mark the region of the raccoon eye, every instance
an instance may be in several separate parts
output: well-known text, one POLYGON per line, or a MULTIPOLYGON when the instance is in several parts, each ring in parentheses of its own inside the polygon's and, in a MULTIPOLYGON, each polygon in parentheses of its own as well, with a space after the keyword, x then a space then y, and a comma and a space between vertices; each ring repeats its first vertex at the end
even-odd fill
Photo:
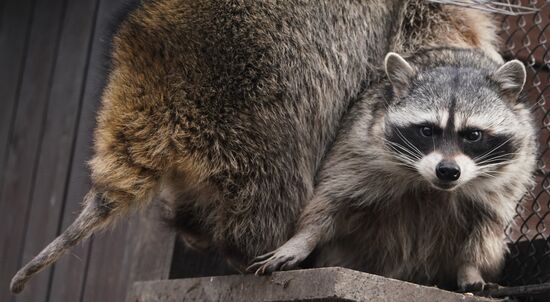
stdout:
POLYGON ((472 142, 476 142, 480 140, 482 136, 482 132, 479 130, 472 130, 465 132, 463 136, 465 140, 472 142))
POLYGON ((427 137, 431 137, 433 135, 433 131, 432 127, 426 126, 421 126, 420 128, 420 132, 422 136, 427 137))

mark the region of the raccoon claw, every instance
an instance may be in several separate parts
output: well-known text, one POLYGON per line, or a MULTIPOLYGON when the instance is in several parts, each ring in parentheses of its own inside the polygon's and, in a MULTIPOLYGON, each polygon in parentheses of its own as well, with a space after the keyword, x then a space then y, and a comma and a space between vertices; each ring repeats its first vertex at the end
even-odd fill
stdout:
POLYGON ((272 252, 259 256, 254 259, 254 263, 247 268, 247 271, 253 272, 258 275, 268 274, 278 270, 290 270, 295 268, 310 254, 312 249, 307 246, 309 245, 297 240, 295 241, 290 241, 276 250, 272 252))
POLYGON ((253 260, 254 263, 260 262, 266 260, 270 258, 275 254, 277 250, 276 250, 269 252, 265 254, 258 256, 255 258, 253 260))
MULTIPOLYGON (((282 270, 289 270, 294 268, 303 260, 293 255, 287 255, 271 252, 272 256, 265 260, 254 263, 247 268, 247 271, 253 272, 257 275, 269 274, 275 271, 282 270)), ((256 258, 255 260, 263 256, 263 255, 256 258)))
POLYGON ((500 285, 496 283, 489 282, 485 284, 484 289, 485 290, 495 290, 501 288, 501 286, 500 285))
POLYGON ((484 282, 475 282, 473 283, 466 284, 461 287, 461 291, 464 292, 476 292, 484 290, 485 284, 484 282))
POLYGON ((476 292, 480 292, 498 289, 501 287, 498 284, 489 282, 488 283, 482 282, 475 282, 473 283, 467 284, 463 286, 462 287, 462 292, 471 292, 475 293, 476 292))
POLYGON ((254 262, 246 270, 250 272, 255 272, 256 275, 268 274, 278 270, 288 270, 296 268, 313 250, 317 243, 316 239, 316 234, 308 231, 302 231, 301 233, 297 234, 283 245, 274 251, 265 254, 257 257, 253 260, 254 262))
POLYGON ((247 272, 252 273, 258 274, 259 269, 265 264, 267 260, 265 260, 263 261, 255 262, 253 263, 249 266, 246 269, 247 272))
POLYGON ((276 250, 256 257, 252 260, 252 264, 246 268, 246 271, 252 273, 256 273, 260 267, 268 261, 276 252, 276 250))

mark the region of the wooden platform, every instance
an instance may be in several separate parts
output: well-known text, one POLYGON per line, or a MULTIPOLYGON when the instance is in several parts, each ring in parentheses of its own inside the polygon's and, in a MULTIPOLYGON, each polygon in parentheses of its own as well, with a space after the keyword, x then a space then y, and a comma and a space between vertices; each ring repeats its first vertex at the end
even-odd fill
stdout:
POLYGON ((431 287, 423 286, 342 268, 322 268, 318 269, 300 270, 275 273, 269 276, 239 275, 142 282, 136 282, 128 296, 127 302, 165 302, 198 301, 250 302, 323 301, 363 301, 422 302, 446 302, 503 301, 450 292, 431 287))

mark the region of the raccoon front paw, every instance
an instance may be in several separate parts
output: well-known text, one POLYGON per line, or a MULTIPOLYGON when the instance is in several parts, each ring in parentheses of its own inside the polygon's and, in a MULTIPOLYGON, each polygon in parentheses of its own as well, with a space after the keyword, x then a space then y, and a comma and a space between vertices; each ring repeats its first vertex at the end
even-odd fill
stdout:
POLYGON ((306 244, 296 243, 291 240, 276 250, 257 257, 253 261, 253 263, 247 269, 248 272, 253 272, 258 275, 268 274, 280 270, 290 270, 296 268, 312 251, 306 244))
POLYGON ((460 286, 461 291, 464 292, 475 292, 482 291, 485 287, 485 282, 483 281, 478 281, 480 282, 476 282, 464 284, 460 286))
POLYGON ((484 289, 486 284, 483 278, 479 269, 474 266, 469 265, 465 265, 460 267, 458 271, 457 280, 457 284, 460 291, 465 292, 475 292, 480 291, 484 289))
POLYGON ((501 288, 501 286, 495 283, 480 281, 482 282, 477 282, 469 284, 464 284, 466 285, 461 286, 461 291, 464 292, 479 292, 484 291, 493 290, 501 288))

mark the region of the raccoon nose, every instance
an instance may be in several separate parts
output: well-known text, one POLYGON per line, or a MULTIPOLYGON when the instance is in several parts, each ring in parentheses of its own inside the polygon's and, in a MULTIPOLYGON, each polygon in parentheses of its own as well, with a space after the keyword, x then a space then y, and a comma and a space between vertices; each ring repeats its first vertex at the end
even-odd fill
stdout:
POLYGON ((442 161, 437 165, 436 170, 436 174, 439 179, 445 181, 456 181, 460 176, 460 169, 458 165, 454 162, 450 161, 442 161))

